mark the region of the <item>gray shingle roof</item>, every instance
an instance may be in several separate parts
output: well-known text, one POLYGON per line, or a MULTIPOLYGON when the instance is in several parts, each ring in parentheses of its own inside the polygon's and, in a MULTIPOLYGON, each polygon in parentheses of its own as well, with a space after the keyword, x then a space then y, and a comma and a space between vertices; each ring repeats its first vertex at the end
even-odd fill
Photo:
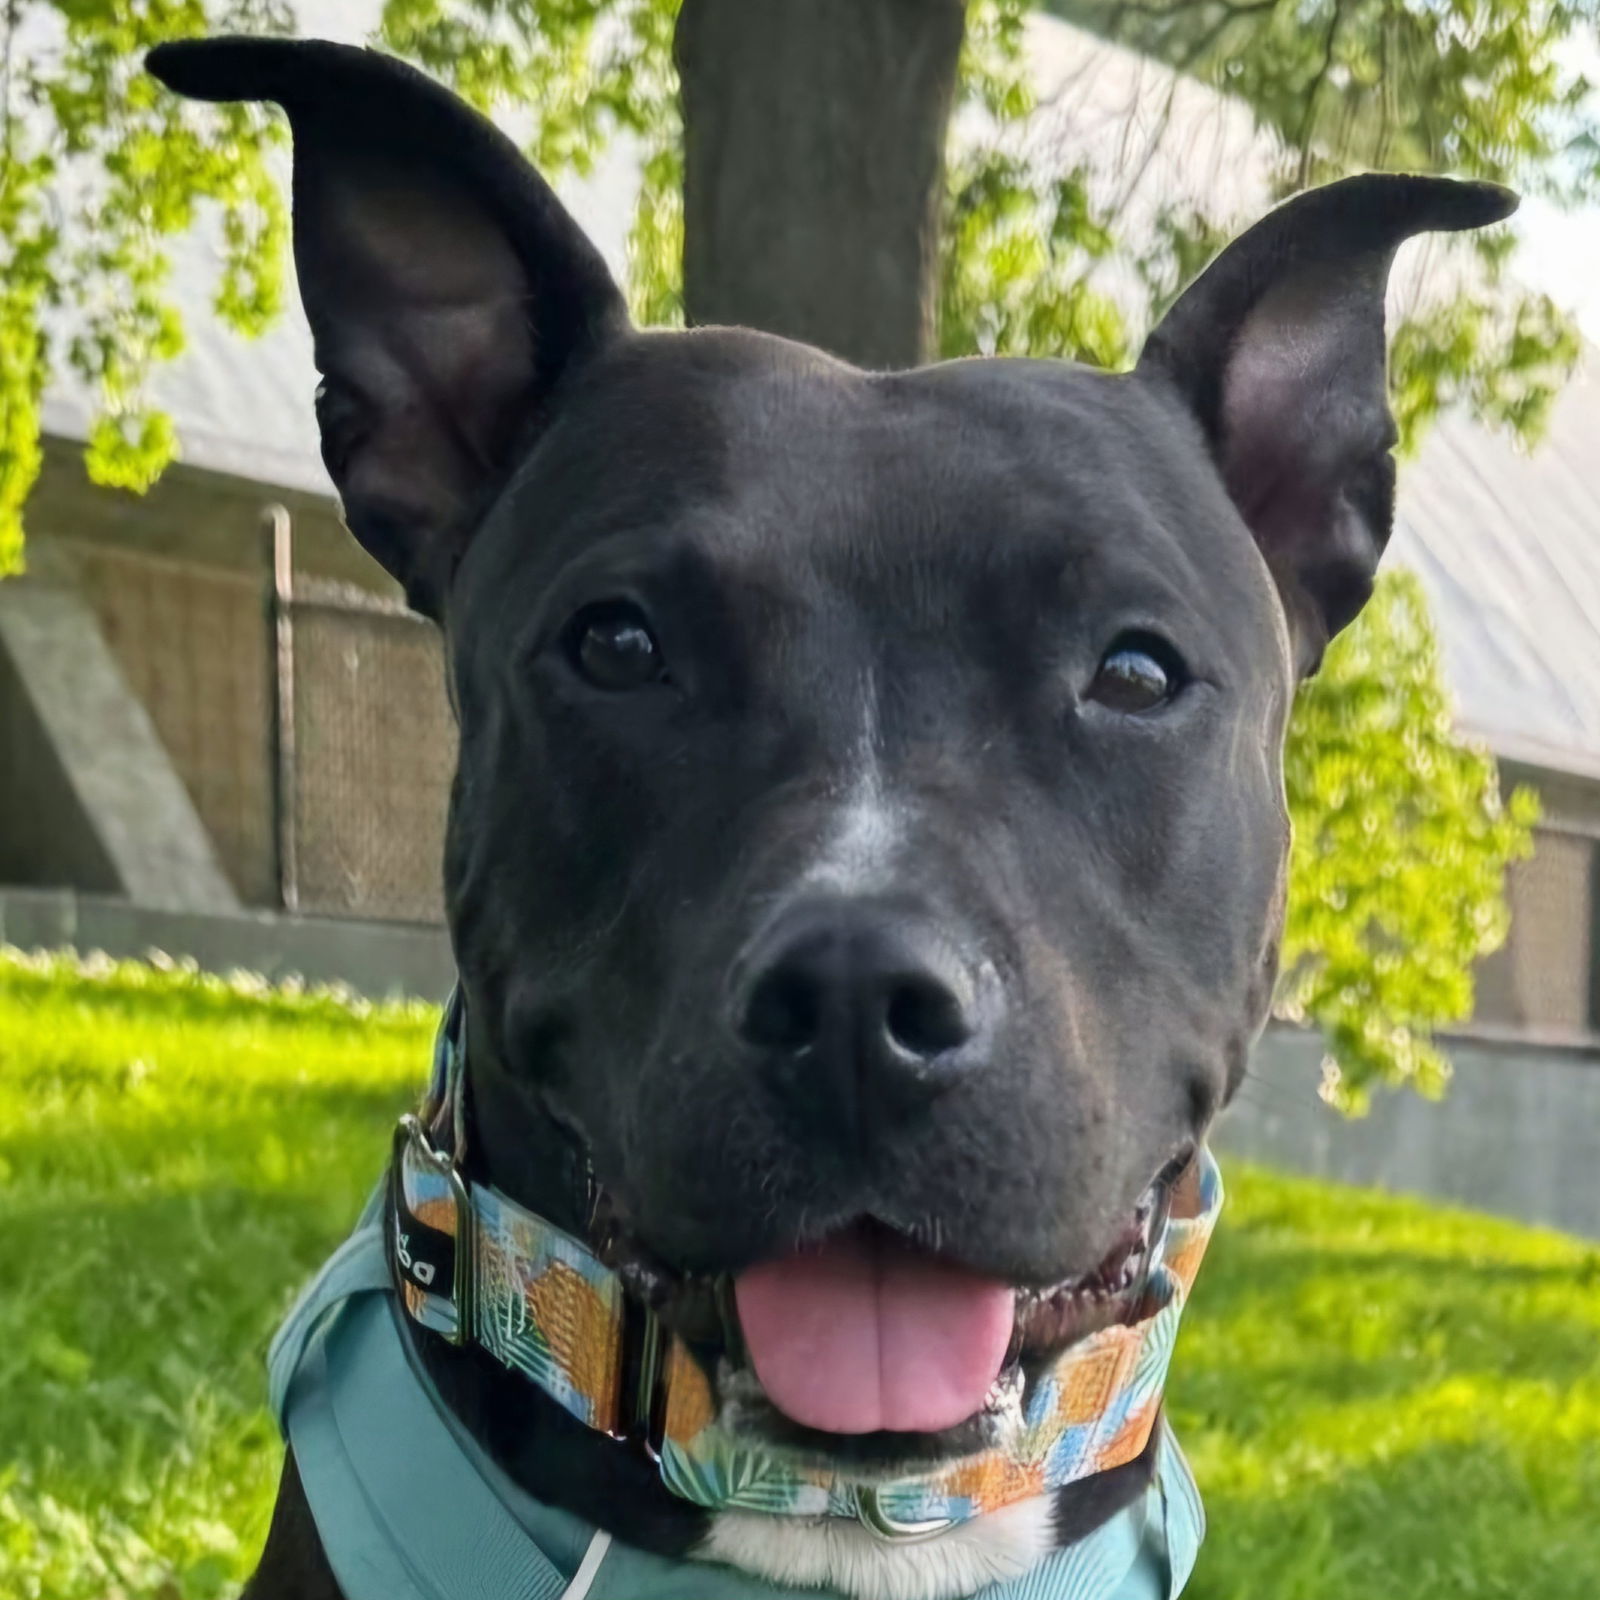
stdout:
POLYGON ((1590 349, 1578 376, 1560 398, 1545 442, 1532 455, 1461 417, 1447 419, 1431 433, 1418 459, 1402 468, 1399 520, 1390 558, 1418 571, 1431 601, 1462 723, 1505 756, 1600 778, 1600 353, 1590 349))

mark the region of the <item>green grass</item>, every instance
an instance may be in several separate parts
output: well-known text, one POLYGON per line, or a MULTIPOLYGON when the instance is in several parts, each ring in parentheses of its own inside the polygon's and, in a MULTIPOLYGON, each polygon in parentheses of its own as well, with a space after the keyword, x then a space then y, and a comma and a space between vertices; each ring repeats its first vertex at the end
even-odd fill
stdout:
MULTIPOLYGON (((0 951, 0 1591, 5 1600, 202 1600, 235 1592, 263 1537, 278 1464, 277 1440, 262 1407, 264 1344, 293 1290, 347 1227, 384 1159, 388 1127, 424 1074, 433 1017, 423 1008, 370 1007, 347 997, 300 995, 137 966, 30 961, 0 951)), ((1189 1594, 1196 1600, 1590 1600, 1600 1592, 1600 1252, 1568 1239, 1398 1200, 1235 1168, 1227 1210, 1178 1353, 1172 1408, 1206 1494, 1213 1530, 1189 1594)))
POLYGON ((63 961, 27 962, 0 951, 0 1232, 10 1264, 0 1276, 0 1596, 48 1600, 201 1600, 236 1588, 263 1540, 278 1463, 275 1431, 262 1406, 265 1342, 292 1292, 349 1224, 385 1159, 385 1132, 424 1074, 433 1017, 423 1008, 373 1008, 333 997, 277 994, 124 963, 84 975, 63 961))
POLYGON ((1230 1174, 1230 1197, 1174 1361, 1173 1414, 1205 1493, 1212 1532, 1193 1586, 1195 1600, 1570 1600, 1600 1595, 1600 1250, 1558 1235, 1358 1190, 1242 1170, 1230 1174))

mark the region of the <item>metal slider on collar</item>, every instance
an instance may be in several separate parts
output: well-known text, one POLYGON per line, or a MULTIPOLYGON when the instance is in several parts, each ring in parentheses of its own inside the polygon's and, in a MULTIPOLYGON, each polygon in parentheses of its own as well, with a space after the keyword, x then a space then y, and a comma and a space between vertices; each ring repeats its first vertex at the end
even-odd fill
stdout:
POLYGON ((856 1516, 861 1525, 880 1538, 898 1543, 911 1543, 936 1537, 954 1525, 956 1518, 942 1517, 912 1521, 903 1521, 896 1518, 883 1507, 879 1490, 871 1486, 860 1486, 855 1491, 856 1516))
POLYGON ((618 1380, 614 1426, 606 1432, 616 1441, 639 1444, 651 1459, 658 1461, 664 1436, 666 1403, 665 1380, 667 1335, 656 1312, 632 1295, 623 1294, 619 1347, 618 1380))

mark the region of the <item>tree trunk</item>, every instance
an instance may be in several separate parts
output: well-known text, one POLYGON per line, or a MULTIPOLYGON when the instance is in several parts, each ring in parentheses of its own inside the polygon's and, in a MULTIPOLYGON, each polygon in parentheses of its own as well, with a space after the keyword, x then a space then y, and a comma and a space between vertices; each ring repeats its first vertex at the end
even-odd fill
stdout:
POLYGON ((675 40, 685 128, 685 301, 689 322, 746 325, 810 342, 868 368, 908 367, 928 357, 933 341, 945 144, 965 23, 964 0, 683 0, 675 40))

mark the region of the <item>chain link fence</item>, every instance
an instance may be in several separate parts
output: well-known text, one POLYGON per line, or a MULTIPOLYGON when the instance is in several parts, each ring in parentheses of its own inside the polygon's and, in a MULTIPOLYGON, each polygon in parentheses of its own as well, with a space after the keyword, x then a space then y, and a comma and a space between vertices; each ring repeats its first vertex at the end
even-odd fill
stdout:
POLYGON ((76 567, 80 584, 135 696, 141 701, 210 834, 220 862, 243 902, 258 907, 279 903, 275 850, 274 780, 270 744, 273 686, 265 633, 264 592, 260 576, 96 544, 78 547, 76 567))
POLYGON ((442 649, 435 629, 398 604, 363 589, 295 572, 287 517, 275 512, 268 517, 268 558, 260 569, 229 570, 93 544, 78 551, 79 580, 135 693, 145 705, 243 903, 316 915, 433 923, 442 921, 441 863, 444 825, 457 736, 446 695, 442 649))
POLYGON ((1600 1031, 1600 973, 1596 959, 1597 880, 1600 876, 1600 841, 1586 833, 1556 825, 1541 825, 1535 832, 1535 854, 1509 868, 1506 890, 1512 926, 1506 945, 1479 966, 1475 1018, 1481 1023, 1556 1037, 1584 1038, 1600 1031))
POLYGON ((315 914, 423 921, 441 918, 440 875, 448 789, 454 763, 456 736, 446 697, 442 651, 435 629, 408 613, 353 602, 351 595, 295 598, 289 611, 292 658, 292 747, 281 739, 281 897, 292 909, 315 914))

